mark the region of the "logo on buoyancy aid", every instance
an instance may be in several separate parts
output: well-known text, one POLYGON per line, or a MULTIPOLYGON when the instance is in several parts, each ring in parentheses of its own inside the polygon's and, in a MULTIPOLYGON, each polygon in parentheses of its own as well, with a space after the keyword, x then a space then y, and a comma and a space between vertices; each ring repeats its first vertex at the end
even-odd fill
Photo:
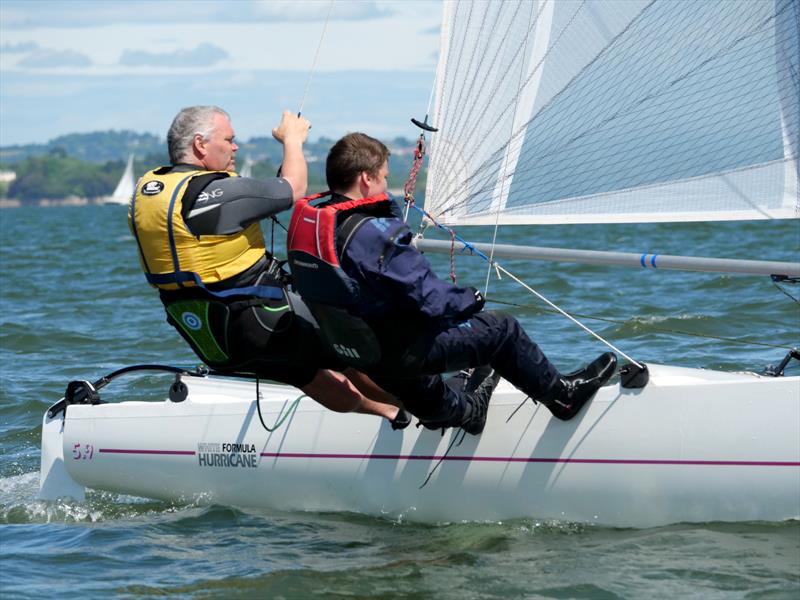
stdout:
POLYGON ((141 191, 143 195, 156 195, 160 193, 165 187, 163 183, 155 180, 152 180, 145 183, 142 187, 141 191))
POLYGON ((319 269, 319 265, 318 264, 305 261, 300 261, 302 260, 295 259, 292 264, 295 265, 307 268, 314 269, 319 269))
POLYGON ((181 320, 185 326, 191 330, 196 331, 201 329, 203 324, 200 318, 193 312, 188 311, 181 314, 181 320))
POLYGON ((198 443, 198 463, 200 467, 222 467, 245 468, 258 468, 258 453, 254 444, 240 443, 228 443, 205 442, 203 443, 198 443))
POLYGON ((341 344, 335 343, 332 346, 337 353, 345 357, 358 359, 362 357, 355 348, 345 346, 341 344))

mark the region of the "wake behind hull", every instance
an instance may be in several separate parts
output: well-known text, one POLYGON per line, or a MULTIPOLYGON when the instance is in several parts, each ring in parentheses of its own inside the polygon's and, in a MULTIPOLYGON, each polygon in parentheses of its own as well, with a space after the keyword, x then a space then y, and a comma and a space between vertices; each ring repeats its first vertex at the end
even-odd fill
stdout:
MULTIPOLYGON (((347 511, 427 522, 521 518, 559 519, 615 526, 648 527, 677 522, 782 520, 800 517, 800 377, 776 378, 650 365, 651 382, 642 390, 626 390, 617 385, 605 386, 577 418, 567 423, 554 420, 546 409, 529 401, 504 381, 494 393, 484 434, 466 437, 446 452, 460 431, 433 431, 412 427, 398 433, 378 417, 330 412, 306 398, 272 434, 266 431, 258 418, 254 383, 216 378, 185 378, 190 392, 185 402, 125 402, 117 404, 68 406, 63 426, 45 417, 43 446, 62 450, 63 457, 43 456, 42 496, 53 497, 69 487, 53 481, 66 477, 77 490, 86 487, 166 500, 211 502, 235 506, 282 510, 347 511), (422 484, 443 457, 427 484, 422 484)), ((299 391, 289 387, 261 385, 264 422, 271 426, 288 410, 299 391)))

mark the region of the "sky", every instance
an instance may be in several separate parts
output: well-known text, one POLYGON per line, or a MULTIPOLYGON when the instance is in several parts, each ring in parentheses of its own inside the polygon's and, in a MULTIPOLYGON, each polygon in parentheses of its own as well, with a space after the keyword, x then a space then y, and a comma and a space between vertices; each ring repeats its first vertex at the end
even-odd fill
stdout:
POLYGON ((63 134, 113 129, 152 133, 163 137, 174 115, 183 106, 215 103, 230 112, 238 139, 269 135, 284 110, 301 111, 312 123, 311 138, 339 136, 356 129, 382 138, 417 135, 408 119, 425 117, 437 60, 442 7, 440 0, 9 0, 1 0, 0 5, 0 146, 44 142, 63 134))

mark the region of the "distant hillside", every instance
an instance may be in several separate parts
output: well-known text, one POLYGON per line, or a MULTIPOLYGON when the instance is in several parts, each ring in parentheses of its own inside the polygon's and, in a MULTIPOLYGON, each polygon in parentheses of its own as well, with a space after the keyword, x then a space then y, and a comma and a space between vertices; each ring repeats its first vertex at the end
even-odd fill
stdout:
MULTIPOLYGON (((147 133, 138 133, 126 130, 119 131, 110 130, 90 133, 76 133, 60 136, 44 144, 31 144, 0 147, 0 163, 13 170, 13 164, 31 157, 43 156, 62 151, 68 156, 92 163, 100 164, 112 161, 125 161, 132 152, 139 160, 150 155, 166 157, 166 139, 147 133)), ((270 136, 252 138, 246 141, 239 141, 239 155, 243 158, 250 157, 257 161, 268 160, 276 164, 281 161, 281 145, 270 136)), ((324 137, 306 143, 306 152, 310 160, 323 160, 334 141, 324 137)), ((393 140, 384 140, 395 155, 401 156, 412 150, 415 142, 404 138, 397 138, 393 140)))
POLYGON ((69 156, 88 162, 100 164, 110 161, 126 160, 132 152, 139 158, 147 155, 164 153, 165 141, 152 134, 110 130, 110 131, 87 133, 81 134, 77 133, 60 136, 44 144, 31 144, 0 147, 0 162, 10 168, 15 163, 30 157, 44 156, 61 149, 69 156))
MULTIPOLYGON (((59 200, 77 196, 83 198, 97 198, 111 193, 120 177, 129 154, 135 154, 134 172, 137 179, 149 169, 168 163, 165 141, 151 134, 141 134, 130 131, 108 131, 83 134, 71 134, 58 137, 48 143, 0 147, 0 171, 13 171, 17 178, 8 185, 0 186, 0 196, 28 203, 44 200, 59 200)), ((253 161, 253 176, 260 178, 275 176, 282 157, 282 146, 271 137, 258 137, 239 143, 237 165, 240 169, 248 158, 253 161)), ((392 154, 390 161, 390 188, 401 188, 408 174, 416 141, 403 138, 385 141, 392 154)), ((305 144, 305 152, 309 165, 309 189, 316 192, 325 188, 325 158, 334 140, 322 138, 305 144)), ((421 172, 417 189, 424 189, 425 174, 421 172)))

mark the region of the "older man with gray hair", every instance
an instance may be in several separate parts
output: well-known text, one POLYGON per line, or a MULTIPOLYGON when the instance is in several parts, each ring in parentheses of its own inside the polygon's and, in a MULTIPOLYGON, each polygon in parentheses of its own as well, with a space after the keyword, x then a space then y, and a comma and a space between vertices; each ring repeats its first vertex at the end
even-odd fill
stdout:
POLYGON ((362 374, 349 368, 346 376, 337 371, 345 368, 320 340, 317 325, 299 298, 286 289, 287 274, 265 246, 259 222, 293 206, 307 191, 307 166, 302 150, 311 124, 304 118, 285 111, 278 126, 272 130, 273 137, 284 146, 281 176, 265 180, 238 177, 235 173, 237 146, 229 114, 217 106, 195 106, 182 109, 172 122, 167 138, 171 165, 150 170, 140 180, 129 210, 129 225, 139 247, 140 261, 148 283, 158 290, 169 321, 205 363, 223 373, 246 373, 294 385, 328 408, 340 412, 353 411, 383 416, 397 428, 406 426, 411 418, 394 404, 392 398, 362 374), (383 401, 371 400, 366 394, 383 401))

